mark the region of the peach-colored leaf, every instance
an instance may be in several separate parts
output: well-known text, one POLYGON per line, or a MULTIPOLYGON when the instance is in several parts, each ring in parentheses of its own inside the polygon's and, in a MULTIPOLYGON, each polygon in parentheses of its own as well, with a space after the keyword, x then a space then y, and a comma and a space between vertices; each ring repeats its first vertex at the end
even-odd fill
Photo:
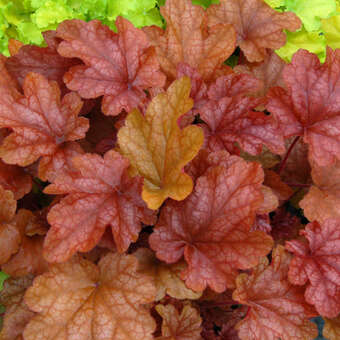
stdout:
POLYGON ((241 303, 249 306, 248 312, 246 317, 236 325, 236 329, 241 340, 260 340, 269 339, 296 340, 308 340, 313 339, 318 335, 316 325, 308 320, 312 311, 311 306, 306 303, 303 296, 304 288, 293 286, 288 280, 288 273, 290 258, 289 254, 285 252, 284 247, 278 246, 273 252, 272 257, 272 261, 269 266, 267 258, 263 258, 258 266, 254 268, 250 275, 244 273, 239 275, 236 280, 236 289, 233 294, 233 299, 241 303))
POLYGON ((328 219, 320 225, 318 222, 309 223, 304 230, 300 230, 300 234, 305 236, 309 243, 309 245, 299 240, 294 240, 286 242, 286 248, 295 255, 290 265, 289 274, 289 279, 293 284, 302 285, 309 281, 309 284, 305 292, 305 298, 308 303, 315 306, 320 315, 332 318, 337 316, 340 312, 340 258, 339 254, 340 240, 340 219, 328 219))
MULTIPOLYGON (((21 277, 30 274, 38 275, 44 272, 47 268, 47 264, 42 255, 43 236, 33 234, 34 226, 40 222, 35 215, 29 210, 21 209, 12 220, 8 223, 0 225, 1 236, 0 241, 1 255, 0 259, 1 269, 12 277, 21 277), (30 228, 29 232, 31 236, 26 235, 26 228, 30 228)), ((41 225, 38 225, 36 229, 41 233, 41 225)))
POLYGON ((322 332, 323 336, 327 338, 329 340, 338 340, 340 337, 340 317, 339 317, 332 319, 324 318, 325 322, 324 327, 322 332))
POLYGON ((26 289, 32 285, 33 277, 31 274, 23 277, 15 279, 14 278, 10 278, 5 281, 4 286, 0 293, 0 304, 6 307, 6 311, 3 318, 3 323, 0 335, 0 340, 15 340, 22 339, 22 334, 26 326, 35 314, 34 312, 30 311, 24 301, 24 296, 26 289))
POLYGON ((119 251, 123 252, 129 247, 130 243, 136 241, 141 227, 141 222, 148 224, 153 224, 155 215, 152 211, 148 209, 140 196, 142 182, 142 178, 129 178, 127 171, 130 162, 115 151, 111 150, 102 157, 95 154, 86 154, 73 158, 73 166, 77 171, 62 174, 55 179, 54 183, 45 188, 45 192, 52 194, 69 194, 56 205, 52 207, 48 214, 48 221, 52 225, 46 236, 44 246, 44 253, 47 260, 51 262, 61 262, 67 260, 77 251, 85 252, 91 250, 100 240, 107 226, 111 226, 115 241, 119 251))
POLYGON ((280 176, 278 173, 271 170, 265 170, 265 177, 264 184, 272 189, 273 191, 277 196, 279 200, 283 201, 287 200, 291 197, 294 192, 293 191, 287 184, 282 181, 280 176))
POLYGON ((12 191, 16 200, 20 199, 26 194, 30 192, 32 187, 32 180, 30 174, 26 173, 24 169, 14 165, 10 165, 5 163, 0 160, 0 184, 4 189, 12 191))
POLYGON ((174 298, 182 300, 184 299, 188 299, 192 300, 200 298, 202 294, 201 292, 195 292, 188 288, 186 286, 184 282, 180 277, 180 273, 184 270, 186 266, 184 262, 177 262, 179 263, 169 265, 157 260, 153 252, 149 249, 143 248, 139 248, 133 255, 137 257, 139 261, 139 267, 142 272, 151 274, 150 275, 154 280, 157 291, 155 301, 158 301, 164 298, 166 294, 174 298))
POLYGON ((14 218, 16 209, 17 207, 17 203, 12 192, 9 190, 5 190, 1 185, 0 187, 0 224, 4 223, 9 222, 14 218))
POLYGON ((258 263, 259 257, 266 255, 272 248, 272 238, 261 231, 249 232, 254 222, 256 211, 259 207, 263 199, 261 184, 263 180, 263 173, 259 164, 246 162, 240 159, 229 167, 219 166, 211 167, 204 175, 197 179, 195 189, 191 195, 183 202, 168 201, 162 209, 155 229, 149 240, 150 246, 155 251, 158 258, 168 263, 177 262, 183 255, 189 267, 182 272, 182 276, 188 287, 196 291, 203 291, 208 285, 217 292, 222 292, 227 288, 232 288, 239 269, 249 269, 258 263))
POLYGON ((118 139, 120 150, 130 161, 132 165, 144 179, 142 196, 150 209, 158 209, 167 197, 177 200, 183 200, 191 193, 193 186, 193 180, 183 171, 183 167, 196 156, 203 143, 203 133, 200 127, 191 125, 181 130, 178 124, 178 118, 191 109, 193 102, 189 97, 190 91, 190 80, 187 76, 174 81, 167 91, 156 96, 149 105, 145 117, 137 110, 130 112, 126 119, 125 126, 118 131, 118 139))
POLYGON ((266 49, 277 49, 284 45, 286 41, 286 36, 283 30, 287 29, 291 31, 295 31, 301 27, 301 21, 293 12, 285 12, 281 13, 273 9, 262 0, 220 0, 220 4, 210 6, 207 11, 208 22, 208 26, 211 27, 221 23, 233 24, 237 34, 237 44, 250 62, 258 62, 263 61, 267 54, 266 49))
POLYGON ((202 320, 197 310, 189 305, 185 305, 182 310, 180 314, 173 305, 169 304, 168 305, 164 305, 159 304, 155 308, 161 316, 163 320, 162 325, 162 336, 155 339, 158 340, 203 340, 200 334, 202 329, 201 328, 201 324, 202 320))
POLYGON ((312 167, 312 172, 311 172, 314 184, 309 191, 299 203, 300 207, 304 209, 304 215, 311 221, 318 220, 316 221, 322 222, 329 218, 340 218, 340 161, 336 161, 334 164, 327 166, 319 166, 314 161, 312 167))
POLYGON ((75 57, 80 59, 86 64, 73 67, 64 75, 64 81, 69 89, 77 91, 82 98, 96 98, 103 95, 102 108, 103 112, 108 115, 117 115, 124 109, 128 112, 132 109, 138 107, 146 97, 144 90, 153 87, 163 87, 166 78, 159 70, 155 49, 151 47, 145 34, 140 30, 136 28, 126 19, 118 17, 115 23, 119 33, 114 32, 97 20, 86 22, 79 20, 66 20, 58 26, 57 36, 63 39, 58 48, 58 52, 65 57, 75 57))
POLYGON ((245 73, 253 75, 254 77, 262 82, 261 87, 259 90, 253 93, 256 96, 261 96, 265 95, 270 88, 275 86, 279 86, 284 87, 284 82, 282 76, 282 72, 286 64, 286 62, 277 55, 273 50, 269 50, 268 53, 263 62, 256 63, 252 63, 246 62, 238 65, 233 68, 234 71, 241 74, 245 73))
POLYGON ((64 142, 77 140, 83 138, 88 128, 88 120, 83 117, 77 117, 82 106, 82 102, 76 93, 68 93, 61 100, 59 86, 53 81, 48 81, 44 76, 34 73, 29 73, 26 77, 23 85, 24 95, 19 98, 15 98, 11 93, 11 88, 5 85, 0 87, 0 91, 2 94, 0 98, 0 126, 10 128, 14 131, 5 138, 0 148, 0 156, 7 163, 23 166, 29 165, 42 156, 52 156, 61 147, 66 148, 64 142))
POLYGON ((25 328, 24 335, 25 340, 48 340, 57 339, 69 340, 73 339, 82 340, 100 340, 104 339, 127 340, 153 340, 152 334, 155 329, 155 322, 144 304, 152 302, 155 296, 155 288, 148 276, 137 272, 138 260, 130 255, 122 255, 110 253, 101 259, 98 266, 80 257, 76 256, 66 263, 51 265, 50 271, 38 277, 34 280, 33 286, 28 289, 25 295, 25 302, 32 311, 38 313, 25 328))
POLYGON ((206 14, 204 10, 201 6, 193 5, 191 1, 183 0, 167 0, 165 6, 161 7, 161 13, 167 22, 167 26, 165 32, 161 29, 155 26, 143 28, 152 44, 156 47, 157 55, 159 61, 162 69, 170 80, 176 79, 177 67, 179 63, 184 62, 197 70, 205 81, 212 80, 217 70, 220 69, 223 63, 233 52, 235 48, 236 37, 234 28, 230 24, 221 23, 209 29, 206 24, 206 14))

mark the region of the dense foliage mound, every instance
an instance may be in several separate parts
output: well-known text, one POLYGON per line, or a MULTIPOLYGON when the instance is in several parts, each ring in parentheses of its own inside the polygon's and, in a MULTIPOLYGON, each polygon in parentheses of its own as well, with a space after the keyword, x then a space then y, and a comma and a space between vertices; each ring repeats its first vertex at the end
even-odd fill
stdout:
POLYGON ((324 335, 331 340, 339 339, 340 325, 340 50, 327 47, 325 63, 307 50, 297 50, 289 64, 273 52, 286 44, 285 30, 297 31, 303 23, 293 12, 277 12, 261 0, 223 0, 205 9, 186 0, 167 0, 160 10, 167 28, 152 25, 137 29, 126 17, 118 16, 114 23, 116 32, 98 20, 65 19, 55 30, 44 31, 45 47, 26 45, 17 40, 9 40, 10 57, 0 56, 0 266, 5 275, 0 275, 0 302, 5 308, 0 340, 153 340, 308 340, 317 337, 317 327, 310 319, 319 315, 325 319, 324 335))

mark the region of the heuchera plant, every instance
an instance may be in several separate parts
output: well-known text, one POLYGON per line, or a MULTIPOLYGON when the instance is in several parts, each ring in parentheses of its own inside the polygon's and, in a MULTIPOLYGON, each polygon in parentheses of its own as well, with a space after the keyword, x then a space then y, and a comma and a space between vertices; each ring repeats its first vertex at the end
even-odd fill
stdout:
POLYGON ((186 0, 167 0, 160 10, 166 22, 166 29, 151 25, 140 30, 120 15, 115 22, 117 33, 97 20, 87 22, 77 19, 63 21, 56 30, 43 33, 47 47, 31 46, 12 40, 9 45, 10 57, 0 56, 0 266, 10 279, 0 275, 0 284, 6 278, 0 294, 0 304, 6 306, 0 340, 238 340, 308 340, 317 337, 317 327, 310 319, 319 315, 325 319, 324 335, 331 340, 340 338, 340 50, 327 49, 325 64, 315 55, 300 48, 289 65, 272 51, 286 44, 284 29, 295 31, 301 27, 301 20, 291 12, 277 12, 261 0, 222 0, 206 10, 186 0), (238 65, 231 69, 225 61, 238 54, 238 65))

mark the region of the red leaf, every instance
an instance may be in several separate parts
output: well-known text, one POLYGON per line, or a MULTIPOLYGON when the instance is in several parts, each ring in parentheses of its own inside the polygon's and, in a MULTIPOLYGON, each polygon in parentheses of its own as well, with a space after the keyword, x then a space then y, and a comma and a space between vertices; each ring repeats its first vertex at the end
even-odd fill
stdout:
POLYGON ((79 59, 71 59, 60 56, 57 51, 57 43, 55 35, 55 31, 45 31, 43 34, 48 46, 46 47, 40 47, 32 45, 23 45, 16 54, 8 58, 5 65, 9 72, 19 83, 22 87, 24 80, 28 73, 33 72, 41 74, 49 80, 53 80, 57 82, 63 94, 65 94, 67 90, 62 78, 67 70, 71 67, 81 63, 79 59))
POLYGON ((223 23, 209 29, 206 24, 206 13, 202 7, 194 5, 190 1, 184 0, 167 0, 165 6, 161 6, 161 13, 167 23, 167 27, 165 33, 161 28, 154 26, 143 28, 151 42, 156 48, 158 59, 162 69, 170 80, 175 79, 177 74, 177 68, 180 63, 185 63, 199 72, 204 81, 211 81, 223 68, 223 62, 231 55, 235 48, 235 29, 230 25, 223 23))
POLYGON ((307 319, 311 317, 312 309, 304 300, 302 287, 296 287, 290 284, 287 277, 290 259, 289 254, 285 252, 283 246, 278 246, 273 252, 271 265, 268 265, 268 258, 263 258, 258 266, 254 268, 251 275, 245 274, 240 274, 237 278, 236 282, 237 288, 233 294, 233 298, 241 303, 250 306, 246 317, 236 325, 240 339, 245 340, 281 339, 284 340, 302 340, 313 339, 318 335, 316 325, 307 319))
POLYGON ((182 272, 182 277, 189 288, 198 291, 205 289, 208 285, 217 292, 222 292, 227 288, 234 287, 234 280, 237 274, 237 269, 247 269, 257 264, 258 258, 268 253, 272 246, 272 239, 264 233, 258 231, 254 232, 249 231, 254 221, 255 213, 263 198, 261 190, 261 184, 263 180, 263 173, 259 165, 255 163, 247 163, 241 159, 227 168, 222 166, 212 167, 196 181, 196 186, 193 193, 183 202, 168 201, 162 209, 159 220, 154 231, 149 240, 150 246, 155 251, 158 258, 168 263, 176 262, 184 255, 188 268, 182 272))
POLYGON ((235 66, 233 70, 238 73, 245 73, 253 75, 257 79, 262 81, 260 90, 256 91, 253 95, 260 96, 265 95, 270 88, 275 86, 279 86, 284 87, 284 82, 282 76, 282 72, 286 64, 286 62, 277 55, 273 50, 269 50, 268 53, 263 62, 257 63, 249 63, 242 64, 235 66))
POLYGON ((294 284, 302 285, 309 281, 309 284, 305 292, 305 298, 308 303, 313 304, 321 315, 330 318, 336 317, 340 312, 340 258, 339 254, 340 240, 340 219, 328 219, 321 225, 317 222, 310 223, 299 233, 306 237, 309 242, 309 246, 297 240, 286 242, 286 248, 295 255, 290 265, 289 272, 289 280, 294 284))
POLYGON ((305 50, 300 50, 294 54, 291 64, 287 65, 283 72, 283 76, 287 90, 277 87, 270 90, 268 94, 269 100, 267 108, 270 112, 274 114, 281 127, 282 133, 287 137, 295 135, 304 136, 304 142, 309 144, 309 154, 313 161, 322 166, 328 165, 340 158, 340 116, 339 114, 340 106, 337 96, 340 86, 337 80, 340 72, 340 51, 327 48, 327 55, 325 63, 322 66, 317 56, 305 50))
POLYGON ((111 226, 117 247, 120 252, 125 251, 131 243, 137 240, 142 221, 147 224, 153 224, 155 215, 151 210, 147 209, 145 204, 140 197, 142 184, 142 179, 138 177, 130 178, 126 172, 130 162, 113 150, 106 153, 103 157, 93 154, 87 154, 73 158, 73 165, 77 172, 63 174, 57 177, 54 182, 45 189, 45 193, 56 194, 69 194, 56 205, 52 207, 48 215, 48 221, 52 225, 45 239, 44 252, 46 259, 51 262, 61 262, 67 260, 77 251, 85 252, 91 250, 100 240, 107 226, 111 226))
POLYGON ((44 76, 34 73, 29 73, 26 77, 23 87, 25 96, 16 97, 12 93, 12 88, 8 85, 0 86, 0 90, 2 94, 0 98, 0 126, 12 128, 13 132, 5 138, 0 148, 0 155, 5 162, 22 166, 28 165, 32 163, 42 156, 52 157, 62 148, 65 150, 68 146, 64 142, 77 140, 83 138, 88 128, 88 119, 78 116, 82 103, 80 99, 75 93, 68 93, 60 100, 60 91, 57 84, 53 81, 48 81, 44 76))
POLYGON ((66 20, 58 26, 57 36, 63 39, 58 48, 58 52, 65 57, 75 57, 81 59, 86 65, 72 67, 64 76, 64 81, 69 89, 76 91, 84 98, 96 98, 103 95, 102 108, 103 112, 108 115, 117 115, 124 109, 128 112, 132 109, 139 106, 146 98, 144 90, 153 87, 163 87, 166 77, 160 72, 154 48, 150 45, 144 32, 134 27, 127 19, 118 16, 116 23, 118 34, 112 31, 98 20, 94 20, 88 23, 80 20, 66 20))
POLYGON ((211 85, 208 92, 209 102, 200 109, 200 117, 207 124, 202 126, 205 132, 206 142, 207 147, 213 151, 226 149, 231 152, 235 142, 239 143, 242 149, 253 155, 261 153, 263 143, 272 151, 279 154, 284 152, 284 148, 283 139, 272 116, 267 116, 262 112, 257 112, 253 110, 258 106, 264 103, 263 99, 259 98, 252 98, 245 95, 252 91, 254 91, 258 88, 259 82, 254 78, 248 75, 231 74, 230 75, 218 78, 215 84, 211 85))
POLYGON ((286 36, 282 29, 287 29, 291 31, 297 30, 301 25, 301 21, 294 13, 288 12, 281 13, 273 9, 262 0, 220 0, 220 4, 210 6, 207 11, 208 21, 208 25, 212 27, 220 23, 225 23, 232 24, 237 33, 237 43, 247 58, 251 62, 258 62, 263 60, 267 54, 266 49, 277 49, 284 45, 286 41, 286 36))

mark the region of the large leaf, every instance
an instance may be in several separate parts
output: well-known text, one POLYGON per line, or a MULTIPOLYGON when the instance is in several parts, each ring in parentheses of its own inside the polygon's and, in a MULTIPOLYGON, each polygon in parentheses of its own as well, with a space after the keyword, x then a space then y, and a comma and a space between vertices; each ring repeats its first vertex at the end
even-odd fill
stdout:
POLYGON ((340 70, 340 51, 328 48, 326 61, 322 66, 316 55, 312 54, 305 50, 299 50, 294 56, 291 64, 287 65, 283 72, 284 79, 287 89, 276 87, 272 88, 269 92, 269 102, 267 105, 267 110, 274 114, 281 127, 282 132, 287 137, 296 135, 304 137, 304 142, 309 144, 309 154, 312 160, 321 166, 329 165, 337 159, 340 159, 340 118, 339 111, 340 107, 337 94, 340 88, 338 77, 340 70))
POLYGON ((183 200, 191 193, 193 186, 192 178, 182 171, 183 167, 195 157, 203 143, 203 133, 200 127, 191 125, 181 130, 178 124, 178 118, 191 109, 193 102, 189 96, 190 92, 190 80, 187 76, 174 81, 167 91, 156 96, 149 105, 145 117, 137 110, 130 112, 126 119, 125 126, 119 130, 118 135, 119 146, 121 151, 130 161, 132 165, 144 179, 142 196, 150 209, 158 209, 167 197, 177 200, 183 200))
POLYGON ((307 302, 315 306, 320 315, 332 318, 337 316, 340 311, 340 258, 339 254, 340 240, 340 219, 329 219, 320 225, 318 222, 309 223, 300 233, 308 239, 309 245, 302 241, 294 240, 286 242, 286 248, 295 255, 290 265, 289 274, 289 280, 294 284, 303 285, 309 281, 309 284, 305 292, 305 298, 307 302))
POLYGON ((256 62, 263 61, 267 53, 267 49, 277 49, 284 45, 286 41, 286 37, 283 31, 285 29, 292 31, 297 30, 301 25, 300 19, 294 14, 290 12, 280 13, 274 10, 262 0, 221 0, 219 5, 212 5, 207 10, 209 27, 222 23, 228 23, 233 25, 237 33, 237 44, 250 62, 256 62))
POLYGON ((212 167, 206 171, 204 175, 197 179, 194 192, 183 202, 168 201, 162 209, 160 216, 153 233, 149 239, 150 247, 155 250, 158 258, 168 263, 177 262, 183 255, 189 267, 182 272, 182 276, 188 287, 196 291, 203 291, 208 285, 217 292, 222 292, 227 288, 232 288, 239 269, 249 269, 258 263, 260 257, 266 255, 272 248, 272 238, 261 231, 249 232, 254 222, 256 212, 263 200, 261 189, 263 174, 259 164, 246 162, 240 159, 229 167, 219 166, 212 167))
POLYGON ((222 69, 223 62, 231 55, 235 48, 236 37, 234 28, 230 25, 222 23, 210 29, 206 26, 206 14, 202 7, 194 5, 190 0, 167 0, 165 6, 161 8, 161 12, 166 21, 167 25, 165 32, 157 26, 143 28, 152 44, 156 47, 157 56, 163 71, 172 80, 176 78, 176 70, 179 63, 184 62, 197 70, 205 81, 213 79, 218 70, 222 69))
POLYGON ((295 287, 288 280, 288 273, 290 258, 282 246, 278 246, 273 252, 271 265, 267 258, 263 258, 258 266, 253 269, 250 275, 243 273, 238 276, 236 282, 237 289, 233 292, 233 298, 241 303, 249 306, 248 312, 246 317, 236 325, 240 339, 245 340, 281 339, 284 340, 305 340, 314 339, 318 334, 317 329, 315 324, 308 320, 313 312, 310 306, 305 302, 303 294, 304 290, 302 287, 295 287))
POLYGON ((142 305, 153 301, 155 296, 155 288, 148 276, 137 272, 138 263, 136 258, 130 255, 109 254, 102 258, 97 266, 88 261, 76 256, 66 263, 53 265, 50 271, 35 279, 32 287, 28 289, 25 295, 25 301, 30 309, 38 314, 29 322, 24 331, 23 335, 26 340, 51 340, 57 337, 61 339, 71 339, 75 337, 80 340, 99 340, 103 339, 136 340, 153 340, 152 334, 156 325, 147 308, 142 305))
POLYGON ((150 46, 145 33, 137 29, 126 19, 118 17, 116 21, 118 33, 113 32, 99 21, 95 20, 87 23, 80 20, 65 21, 58 27, 57 36, 63 39, 58 48, 58 52, 65 57, 80 58, 86 65, 72 67, 64 76, 64 81, 69 89, 76 91, 84 98, 95 98, 103 96, 102 107, 103 112, 108 115, 117 115, 124 109, 128 111, 142 104, 146 99, 145 89, 155 87, 163 87, 166 77, 160 72, 154 48, 150 46))
POLYGON ((76 171, 58 176, 52 184, 45 188, 45 193, 56 194, 69 194, 56 205, 52 207, 48 214, 48 218, 51 228, 45 238, 44 249, 45 256, 48 261, 57 262, 65 261, 77 251, 85 252, 91 250, 100 240, 107 226, 111 227, 118 250, 122 252, 126 250, 132 242, 137 240, 142 221, 148 224, 153 224, 155 215, 146 206, 140 196, 142 183, 140 178, 130 178, 127 171, 130 162, 115 151, 111 150, 102 157, 95 154, 87 154, 73 158, 73 166, 76 171))

